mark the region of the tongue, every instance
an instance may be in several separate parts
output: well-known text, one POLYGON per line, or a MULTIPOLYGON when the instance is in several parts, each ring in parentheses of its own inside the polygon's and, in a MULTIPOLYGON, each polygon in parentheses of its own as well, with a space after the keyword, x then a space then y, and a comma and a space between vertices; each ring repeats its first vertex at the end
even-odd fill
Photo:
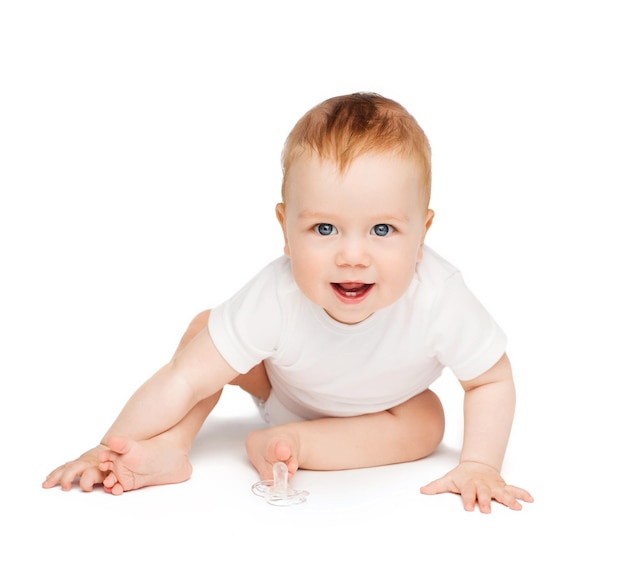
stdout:
POLYGON ((370 284, 356 283, 336 283, 334 286, 340 293, 346 296, 355 297, 360 295, 366 293, 370 286, 370 284))
POLYGON ((339 283, 338 285, 342 290, 347 291, 353 291, 364 288, 368 285, 356 283, 339 283))

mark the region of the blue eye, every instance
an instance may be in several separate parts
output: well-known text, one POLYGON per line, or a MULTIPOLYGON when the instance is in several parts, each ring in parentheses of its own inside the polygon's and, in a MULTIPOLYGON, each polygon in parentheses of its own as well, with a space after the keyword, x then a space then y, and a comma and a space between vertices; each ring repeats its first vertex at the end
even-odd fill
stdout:
POLYGON ((372 228, 371 233, 379 237, 383 237, 387 236, 392 233, 393 227, 387 224, 377 224, 372 228))
POLYGON ((332 234, 336 233, 336 228, 331 224, 326 223, 322 223, 314 226, 315 231, 322 236, 328 236, 332 234))

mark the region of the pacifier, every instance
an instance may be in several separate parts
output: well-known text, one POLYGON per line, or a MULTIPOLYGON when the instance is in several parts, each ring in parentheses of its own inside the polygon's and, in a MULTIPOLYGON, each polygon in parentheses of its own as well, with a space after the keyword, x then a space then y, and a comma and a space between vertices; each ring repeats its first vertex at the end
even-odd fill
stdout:
POLYGON ((299 490, 292 488, 288 481, 288 469, 286 464, 282 462, 278 462, 273 465, 273 480, 263 480, 256 483, 251 487, 253 493, 258 496, 262 497, 270 504, 278 506, 287 506, 299 504, 305 501, 309 491, 299 490))

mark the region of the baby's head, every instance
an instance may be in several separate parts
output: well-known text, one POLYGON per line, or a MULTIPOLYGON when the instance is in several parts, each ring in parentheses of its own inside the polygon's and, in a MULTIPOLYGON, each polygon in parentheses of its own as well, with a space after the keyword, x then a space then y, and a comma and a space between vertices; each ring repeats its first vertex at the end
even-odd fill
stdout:
POLYGON ((424 239, 434 214, 428 207, 430 195, 430 148, 426 137, 414 118, 395 102, 373 94, 355 94, 327 100, 310 111, 298 122, 288 137, 283 154, 283 201, 276 206, 276 213, 284 234, 285 253, 290 259, 294 279, 304 295, 341 323, 352 324, 361 322, 378 310, 390 305, 401 297, 414 279, 416 266, 422 260, 424 239))
POLYGON ((283 177, 282 196, 285 202, 286 183, 292 163, 303 154, 316 155, 322 160, 334 162, 340 173, 344 172, 357 157, 366 153, 390 153, 413 162, 421 175, 422 182, 418 193, 425 209, 429 206, 431 185, 431 151, 427 137, 413 116, 397 102, 374 93, 356 93, 330 98, 311 109, 297 122, 286 140, 282 156, 283 177))

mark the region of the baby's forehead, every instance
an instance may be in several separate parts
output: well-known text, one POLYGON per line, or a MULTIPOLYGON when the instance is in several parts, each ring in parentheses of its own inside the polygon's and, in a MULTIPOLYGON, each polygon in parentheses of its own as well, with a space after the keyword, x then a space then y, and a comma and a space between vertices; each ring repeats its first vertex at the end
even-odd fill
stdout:
POLYGON ((391 151, 369 151, 353 157, 343 167, 335 157, 321 155, 313 150, 306 150, 292 160, 283 182, 283 202, 295 196, 300 200, 312 192, 319 192, 320 188, 335 191, 335 187, 348 183, 364 190, 378 190, 383 197, 390 188, 405 191, 408 196, 414 196, 427 207, 429 202, 428 185, 419 163, 407 156, 391 151))
POLYGON ((419 181, 428 184, 428 174, 420 160, 408 155, 391 150, 368 150, 347 158, 340 158, 331 154, 321 154, 312 149, 307 149, 292 158, 289 167, 285 168, 284 175, 285 187, 305 171, 308 176, 315 176, 316 173, 333 176, 340 180, 354 173, 367 171, 374 167, 383 172, 390 171, 407 172, 418 176, 419 181))
POLYGON ((370 149, 355 154, 348 157, 336 155, 331 152, 325 152, 321 154, 314 149, 310 148, 302 148, 300 152, 293 156, 289 168, 285 168, 286 178, 291 166, 306 164, 314 171, 316 169, 327 171, 329 167, 340 176, 349 172, 354 165, 362 166, 367 165, 368 160, 375 160, 377 164, 386 163, 395 165, 399 162, 404 163, 409 167, 422 173, 422 165, 421 161, 398 151, 386 149, 370 149))

